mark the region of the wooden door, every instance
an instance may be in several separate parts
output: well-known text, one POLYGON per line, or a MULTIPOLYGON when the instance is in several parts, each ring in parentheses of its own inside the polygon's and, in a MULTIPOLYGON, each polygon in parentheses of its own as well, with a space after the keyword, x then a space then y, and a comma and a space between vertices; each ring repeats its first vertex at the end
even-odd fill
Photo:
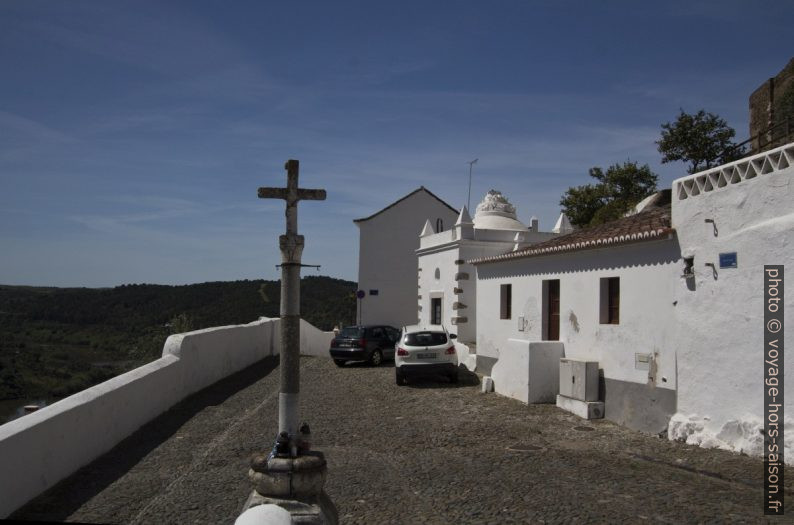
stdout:
POLYGON ((548 292, 547 302, 549 310, 547 320, 547 340, 555 341, 559 340, 560 316, 560 280, 550 280, 548 283, 548 292))

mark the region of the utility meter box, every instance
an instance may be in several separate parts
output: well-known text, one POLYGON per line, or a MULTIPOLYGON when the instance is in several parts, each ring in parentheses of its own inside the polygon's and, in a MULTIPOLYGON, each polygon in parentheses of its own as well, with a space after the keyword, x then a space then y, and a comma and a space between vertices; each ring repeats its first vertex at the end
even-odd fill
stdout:
POLYGON ((560 361, 560 395, 575 399, 582 401, 598 401, 599 385, 598 362, 594 361, 585 361, 563 358, 560 361))

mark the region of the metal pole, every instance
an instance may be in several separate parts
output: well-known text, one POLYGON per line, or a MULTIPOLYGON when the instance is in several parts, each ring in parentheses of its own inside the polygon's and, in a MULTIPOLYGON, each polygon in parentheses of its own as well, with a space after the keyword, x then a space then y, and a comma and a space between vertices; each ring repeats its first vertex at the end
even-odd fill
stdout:
POLYGON ((473 164, 475 164, 478 160, 478 158, 477 158, 467 163, 470 165, 469 178, 468 193, 467 204, 467 208, 470 212, 471 209, 470 202, 471 189, 472 175, 472 170, 473 164))

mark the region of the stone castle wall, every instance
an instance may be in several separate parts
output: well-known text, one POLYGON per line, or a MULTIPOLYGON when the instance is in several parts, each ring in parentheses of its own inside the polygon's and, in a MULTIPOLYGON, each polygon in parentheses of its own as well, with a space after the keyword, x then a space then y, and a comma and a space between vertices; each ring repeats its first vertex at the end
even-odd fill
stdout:
POLYGON ((752 142, 752 153, 759 153, 779 146, 791 141, 794 136, 794 125, 789 126, 788 130, 783 126, 770 133, 766 132, 772 125, 788 117, 794 119, 794 109, 790 103, 784 104, 784 100, 794 99, 794 58, 792 58, 786 66, 774 77, 767 80, 752 93, 749 99, 750 119, 750 137, 755 137, 752 142))

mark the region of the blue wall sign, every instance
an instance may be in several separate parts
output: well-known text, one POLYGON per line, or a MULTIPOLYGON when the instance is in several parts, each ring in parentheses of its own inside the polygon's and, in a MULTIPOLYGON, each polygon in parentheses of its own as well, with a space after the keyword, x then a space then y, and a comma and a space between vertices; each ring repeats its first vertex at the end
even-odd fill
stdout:
POLYGON ((730 252, 728 253, 720 253, 719 258, 720 268, 737 268, 737 252, 730 252))

